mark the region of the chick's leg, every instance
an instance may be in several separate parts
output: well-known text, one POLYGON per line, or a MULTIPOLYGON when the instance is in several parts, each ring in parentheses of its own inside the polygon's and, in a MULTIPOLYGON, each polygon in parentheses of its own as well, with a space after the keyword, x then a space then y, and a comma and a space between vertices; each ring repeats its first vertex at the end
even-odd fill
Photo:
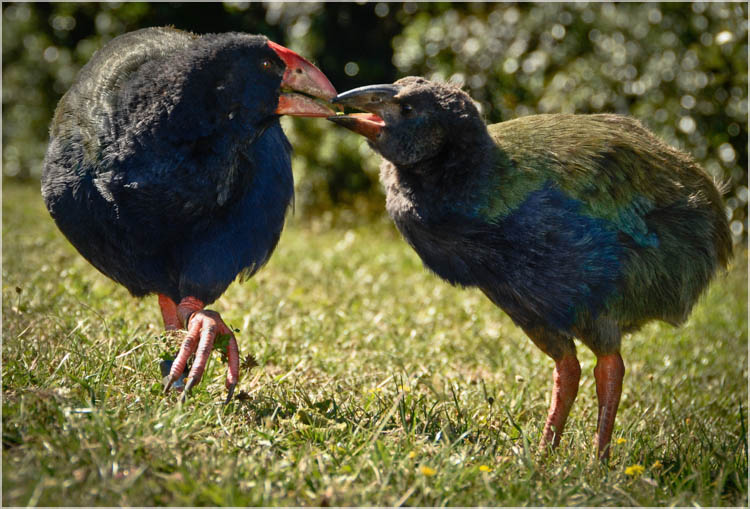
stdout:
POLYGON ((203 303, 199 300, 192 297, 185 297, 177 307, 177 315, 188 331, 177 357, 173 362, 165 390, 168 391, 173 381, 177 379, 183 371, 190 356, 195 352, 195 360, 190 371, 182 398, 184 400, 191 389, 201 380, 217 335, 228 335, 227 356, 229 368, 226 383, 228 391, 227 403, 231 398, 239 378, 239 354, 236 339, 232 331, 224 322, 217 312, 203 309, 203 303))
POLYGON ((625 369, 621 355, 617 352, 610 354, 597 356, 597 363, 594 370, 598 403, 598 416, 596 438, 596 442, 599 459, 607 461, 609 454, 609 447, 616 414, 620 400, 625 369))
POLYGON ((576 355, 575 345, 571 337, 543 328, 525 329, 525 331, 538 347, 555 360, 554 381, 550 405, 541 440, 539 446, 540 451, 550 446, 554 449, 558 445, 568 416, 577 395, 581 371, 576 355))
POLYGON ((558 445, 568 416, 577 395, 581 371, 579 363, 575 355, 568 354, 555 361, 554 382, 550 406, 539 449, 544 449, 550 444, 554 449, 558 445))

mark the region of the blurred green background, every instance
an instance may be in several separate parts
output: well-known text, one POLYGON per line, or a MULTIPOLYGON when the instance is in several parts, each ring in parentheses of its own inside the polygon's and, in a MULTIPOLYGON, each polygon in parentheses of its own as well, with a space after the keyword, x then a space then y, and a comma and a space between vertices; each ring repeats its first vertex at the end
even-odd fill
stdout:
MULTIPOLYGON (((4 3, 2 7, 3 81, 3 179, 38 180, 46 147, 48 125, 57 102, 95 51, 118 34, 147 26, 170 25, 196 32, 242 31, 262 33, 315 61, 340 91, 365 84, 389 82, 408 74, 460 83, 479 103, 488 123, 540 112, 615 112, 635 116, 666 141, 693 154, 717 181, 726 184, 726 203, 736 241, 747 239, 747 39, 748 16, 747 3, 517 4, 379 3, 4 3)), ((320 120, 283 119, 284 126, 295 149, 296 217, 314 217, 329 222, 349 223, 383 216, 382 192, 377 179, 378 158, 358 136, 320 120)))

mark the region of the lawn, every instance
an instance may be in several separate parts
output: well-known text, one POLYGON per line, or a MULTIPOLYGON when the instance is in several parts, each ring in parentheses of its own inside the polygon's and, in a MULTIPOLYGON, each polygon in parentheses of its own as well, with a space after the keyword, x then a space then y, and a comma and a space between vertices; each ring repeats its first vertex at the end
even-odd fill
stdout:
POLYGON ((747 352, 747 253, 740 249, 729 272, 717 279, 679 330, 656 322, 622 341, 627 374, 608 468, 594 459, 593 438, 597 418, 593 378, 594 356, 582 346, 578 349, 583 372, 579 394, 558 452, 547 456, 536 453, 552 382, 553 363, 478 291, 454 289, 425 271, 416 256, 387 221, 345 229, 327 228, 323 222, 292 217, 270 262, 252 281, 234 284, 213 307, 237 330, 241 356, 251 354, 258 366, 242 370, 239 398, 223 407, 225 366, 215 353, 205 379, 182 407, 177 394, 161 395, 159 357, 176 349, 176 341, 163 336, 155 297, 137 301, 86 263, 62 237, 45 211, 37 187, 5 184, 3 190, 3 379, 3 504, 8 505, 546 505, 747 506, 747 352))

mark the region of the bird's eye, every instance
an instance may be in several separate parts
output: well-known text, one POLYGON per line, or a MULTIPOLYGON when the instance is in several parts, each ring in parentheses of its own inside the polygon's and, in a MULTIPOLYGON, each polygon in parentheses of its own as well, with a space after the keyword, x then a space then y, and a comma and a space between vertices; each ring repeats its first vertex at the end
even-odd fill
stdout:
POLYGON ((261 66, 264 71, 267 71, 271 69, 272 65, 271 61, 267 59, 266 59, 262 61, 261 66))
POLYGON ((401 112, 404 116, 409 114, 413 111, 413 107, 411 105, 406 103, 402 103, 401 106, 401 112))

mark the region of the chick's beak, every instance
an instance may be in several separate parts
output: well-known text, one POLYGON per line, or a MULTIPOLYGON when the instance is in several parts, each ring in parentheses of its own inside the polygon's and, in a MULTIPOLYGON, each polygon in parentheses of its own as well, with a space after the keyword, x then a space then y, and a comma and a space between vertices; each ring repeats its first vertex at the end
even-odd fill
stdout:
POLYGON ((315 66, 303 57, 285 47, 268 40, 269 47, 274 50, 286 65, 286 70, 283 76, 281 84, 282 90, 286 89, 295 92, 300 92, 307 95, 292 93, 281 93, 276 113, 282 115, 287 115, 317 117, 326 117, 332 114, 333 110, 307 96, 311 96, 329 101, 336 96, 336 90, 325 75, 315 66))
POLYGON ((378 115, 371 113, 354 113, 347 115, 328 116, 328 120, 363 136, 374 142, 382 131, 385 126, 385 122, 378 115))
POLYGON ((338 105, 362 110, 368 113, 354 113, 345 115, 329 116, 328 120, 364 136, 372 141, 376 140, 385 127, 384 114, 387 109, 393 106, 393 97, 401 90, 398 86, 387 84, 383 85, 371 85, 353 89, 338 95, 331 102, 338 105))

